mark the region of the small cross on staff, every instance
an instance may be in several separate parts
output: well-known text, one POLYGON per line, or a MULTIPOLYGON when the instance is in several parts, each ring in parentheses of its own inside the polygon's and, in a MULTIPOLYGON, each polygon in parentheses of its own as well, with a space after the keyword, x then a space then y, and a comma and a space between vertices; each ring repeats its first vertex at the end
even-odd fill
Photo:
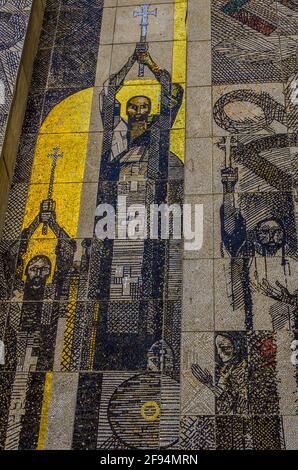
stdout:
MULTIPOLYGON (((52 200, 54 185, 54 181, 56 168, 58 159, 63 157, 65 155, 62 153, 59 154, 60 147, 57 147, 53 149, 53 153, 48 155, 49 158, 52 158, 52 163, 50 179, 47 199, 43 201, 41 206, 42 208, 42 214, 46 214, 47 215, 52 213, 55 208, 55 204, 53 200, 52 200)), ((43 235, 46 235, 48 230, 48 221, 44 220, 43 225, 42 231, 43 235)))
POLYGON ((55 173, 56 168, 58 159, 61 158, 63 158, 64 154, 64 153, 59 154, 60 147, 57 147, 53 149, 53 151, 54 153, 48 155, 49 158, 52 158, 52 164, 50 180, 48 192, 48 200, 52 199, 53 189, 55 173))
POLYGON ((232 165, 232 150, 233 148, 237 148, 238 146, 237 140, 230 136, 226 136, 228 137, 223 137, 223 138, 222 142, 217 145, 220 149, 225 151, 225 167, 227 167, 227 164, 231 169, 232 165))
MULTIPOLYGON (((157 17, 157 8, 156 8, 152 11, 150 11, 150 5, 148 4, 144 4, 140 6, 140 10, 136 11, 136 9, 133 13, 133 17, 141 17, 141 24, 140 22, 141 29, 141 33, 140 42, 144 44, 147 40, 148 30, 149 20, 149 16, 153 16, 157 17)), ((144 77, 144 73, 145 69, 144 64, 139 64, 139 77, 144 77)))

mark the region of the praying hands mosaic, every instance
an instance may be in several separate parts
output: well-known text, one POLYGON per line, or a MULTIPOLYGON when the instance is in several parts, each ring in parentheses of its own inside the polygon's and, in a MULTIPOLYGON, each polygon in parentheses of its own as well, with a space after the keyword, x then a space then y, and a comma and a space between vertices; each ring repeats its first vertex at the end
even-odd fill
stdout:
POLYGON ((298 8, 296 0, 148 0, 143 4, 133 0, 47 0, 44 21, 37 52, 0 247, 0 450, 107 449, 257 449, 298 449, 298 243, 297 238, 298 74, 297 60, 298 32, 298 8), (125 197, 127 205, 162 205, 202 204, 204 208, 204 238, 201 250, 185 251, 183 241, 172 237, 99 239, 96 235, 99 205, 111 205, 119 219, 118 197, 125 197))

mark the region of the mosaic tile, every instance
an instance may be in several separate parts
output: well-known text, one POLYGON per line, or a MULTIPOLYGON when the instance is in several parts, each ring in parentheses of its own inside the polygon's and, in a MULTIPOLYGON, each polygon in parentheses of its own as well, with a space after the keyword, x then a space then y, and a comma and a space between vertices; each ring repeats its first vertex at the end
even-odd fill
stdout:
POLYGON ((251 8, 250 2, 237 2, 233 4, 224 0, 212 2, 212 31, 213 53, 213 84, 228 83, 243 83, 281 81, 283 77, 283 70, 280 55, 278 35, 281 27, 281 22, 274 3, 266 0, 261 6, 254 2, 251 8))
POLYGON ((60 5, 60 0, 47 0, 46 9, 46 11, 56 10, 59 9, 60 5))
POLYGON ((25 12, 29 13, 32 5, 32 0, 3 0, 1 4, 1 9, 2 11, 13 12, 20 12, 25 13, 25 12))
POLYGON ((186 122, 186 132, 187 138, 206 138, 212 136, 212 119, 211 115, 212 105, 212 98, 211 87, 205 86, 203 87, 188 87, 186 101, 186 106, 188 110, 186 122))
POLYGON ((284 450, 284 438, 282 426, 282 420, 280 416, 256 416, 251 419, 247 419, 239 416, 226 417, 218 416, 216 418, 216 450, 251 450, 252 448, 256 450, 284 450), (244 435, 243 429, 247 430, 244 435))
POLYGON ((39 43, 39 48, 38 55, 42 53, 40 49, 45 48, 52 48, 54 44, 57 25, 58 14, 58 10, 51 11, 51 3, 47 1, 46 6, 44 17, 44 21, 40 36, 39 43))
MULTIPOLYGON (((16 268, 19 248, 19 240, 6 240, 2 238, 0 246, 0 301, 5 302, 10 300, 12 295, 15 275, 16 268)), ((2 308, 6 309, 6 305, 2 308)))
POLYGON ((92 65, 96 59, 97 53, 96 49, 88 45, 84 47, 80 47, 79 52, 75 49, 63 48, 54 48, 52 63, 49 79, 49 87, 55 88, 68 87, 77 87, 81 86, 85 88, 93 85, 94 77, 95 77, 92 65))
MULTIPOLYGON (((113 6, 111 5, 106 5, 104 0, 62 0, 60 3, 61 10, 63 10, 73 8, 84 8, 84 9, 92 7, 97 7, 99 8, 105 6, 113 6)), ((114 0, 110 0, 110 1, 114 2, 114 0)), ((109 0, 108 1, 109 4, 109 0)))
POLYGON ((276 192, 243 193, 237 194, 233 203, 229 207, 230 196, 226 195, 223 197, 218 195, 214 196, 214 213, 216 217, 214 224, 214 242, 215 248, 214 252, 216 257, 238 257, 241 253, 244 257, 269 259, 273 257, 286 258, 295 258, 296 250, 296 243, 294 198, 292 192, 276 192), (236 224, 235 229, 237 232, 237 239, 232 241, 233 231, 228 229, 228 224, 233 221, 236 224), (230 219, 228 216, 230 207, 234 209, 230 219), (267 242, 270 236, 274 238, 274 242, 267 242))
MULTIPOLYGON (((172 73, 173 53, 173 44, 171 41, 159 42, 152 41, 147 44, 150 50, 150 54, 154 62, 159 66, 166 70, 171 74, 172 73)), ((110 75, 111 75, 119 71, 124 64, 124 57, 131 57, 135 51, 135 43, 122 43, 118 44, 113 44, 113 48, 110 67, 110 75)), ((125 79, 126 80, 133 80, 138 73, 139 65, 136 61, 134 65, 129 71, 125 79)), ((155 80, 155 74, 147 67, 144 74, 144 80, 155 80)))
POLYGON ((18 155, 13 177, 13 184, 22 183, 29 183, 31 174, 34 155, 37 138, 36 134, 30 134, 26 133, 22 135, 19 146, 18 155))
POLYGON ((102 14, 102 10, 98 8, 92 8, 89 1, 88 5, 84 5, 84 8, 77 9, 61 10, 59 15, 55 39, 55 47, 67 47, 71 48, 80 47, 80 51, 83 43, 90 45, 97 42, 100 32, 100 28, 94 28, 94 24, 101 24, 102 14))
POLYGON ((203 331, 212 331, 214 328, 214 288, 214 263, 212 259, 202 259, 198 261, 196 260, 184 260, 183 267, 183 280, 184 284, 183 295, 183 308, 182 331, 190 332, 203 331), (195 287, 199 282, 200 290, 195 287), (200 294, 204 292, 203 296, 200 294))
POLYGON ((4 41, 1 41, 1 50, 8 50, 17 44, 22 40, 23 40, 25 35, 28 18, 21 14, 15 14, 8 12, 4 12, 2 9, 1 14, 1 21, 2 25, 1 29, 3 30, 5 39, 4 41))
POLYGON ((284 432, 286 448, 288 450, 295 450, 297 447, 298 438, 297 433, 297 420, 298 422, 297 416, 284 416, 283 420, 284 432))
POLYGON ((36 92, 45 90, 47 86, 48 76, 50 68, 52 53, 51 48, 47 49, 40 49, 35 59, 33 69, 33 73, 31 81, 31 90, 36 92))
POLYGON ((266 265, 264 258, 257 258, 253 261, 249 258, 233 258, 229 260, 215 260, 215 282, 216 294, 215 299, 216 323, 232 329, 249 324, 259 329, 278 330, 283 329, 292 330, 297 322, 295 304, 295 273, 297 269, 296 263, 292 260, 288 261, 291 270, 284 270, 282 258, 275 257, 268 260, 266 265), (281 293, 284 287, 285 298, 281 293))
POLYGON ((28 99, 26 111, 23 124, 23 131, 30 133, 37 133, 40 126, 44 99, 44 93, 32 93, 34 94, 29 94, 28 99))
POLYGON ((267 134, 278 134, 287 133, 287 128, 288 124, 285 106, 284 88, 282 83, 268 83, 264 84, 257 84, 213 87, 213 114, 214 118, 213 131, 213 136, 219 136, 231 134, 249 134, 257 135, 258 133, 267 134), (225 110, 226 106, 233 110, 230 113, 225 110), (234 104, 233 108, 230 104, 234 104))
POLYGON ((181 448, 187 450, 215 450, 215 416, 186 416, 181 419, 180 446, 181 448))
MULTIPOLYGON (((213 209, 214 202, 212 195, 186 195, 184 203, 188 205, 191 216, 190 220, 192 221, 192 233, 185 233, 185 229, 184 232, 185 245, 184 254, 184 259, 213 258, 214 256, 213 209)), ((189 222, 187 221, 188 232, 190 232, 190 227, 188 227, 189 222)))
POLYGON ((213 141, 213 193, 221 193, 226 186, 226 181, 227 173, 225 169, 230 163, 231 159, 235 159, 235 166, 233 175, 233 188, 236 194, 241 193, 256 192, 263 193, 265 197, 269 198, 274 197, 264 193, 269 193, 281 191, 284 192, 293 190, 296 179, 296 165, 295 161, 296 147, 296 135, 279 134, 272 136, 260 135, 257 139, 252 135, 228 138, 215 138, 213 141), (254 165, 251 159, 245 157, 253 154, 256 159, 254 165), (231 152, 229 147, 231 144, 231 152), (225 145, 229 143, 228 147, 225 145))
POLYGON ((277 3, 277 13, 279 20, 279 24, 280 32, 281 36, 285 36, 296 35, 298 30, 297 17, 297 6, 294 1, 290 0, 278 0, 277 3))
MULTIPOLYGON (((164 0, 165 1, 160 2, 160 0, 148 0, 148 5, 154 5, 162 3, 167 4, 175 3, 175 2, 178 3, 185 3, 185 0, 164 0)), ((135 5, 139 6, 139 4, 138 0, 119 0, 118 2, 118 6, 135 6, 135 5)))
MULTIPOLYGON (((180 419, 180 382, 179 384, 180 374, 178 378, 171 376, 171 366, 167 363, 161 378, 160 413, 160 421, 159 444, 160 449, 165 449, 169 448, 175 449, 179 449, 180 419)), ((147 409, 144 414, 146 415, 147 409)))
POLYGON ((204 384, 197 380, 192 371, 196 365, 200 365, 209 369, 209 373, 214 376, 214 334, 211 332, 202 332, 198 333, 190 332, 184 332, 182 336, 182 379, 181 402, 181 411, 182 417, 187 416, 206 416, 215 414, 215 398, 211 390, 207 388, 204 384))
POLYGON ((212 166, 214 160, 213 155, 212 138, 194 138, 186 140, 185 172, 185 193, 190 195, 193 194, 212 194, 213 190, 213 186, 215 186, 215 177, 217 177, 217 171, 215 176, 213 176, 213 170, 212 166))
MULTIPOLYGON (((55 107, 69 97, 73 95, 76 100, 75 94, 81 91, 81 87, 70 88, 49 88, 45 91, 44 96, 44 102, 42 112, 42 124, 45 124, 47 130, 44 130, 42 125, 39 133, 54 133, 53 120, 56 121, 56 129, 55 129, 57 133, 62 132, 64 127, 73 125, 70 119, 70 110, 67 115, 63 114, 63 120, 60 113, 57 117, 55 107), (49 114, 53 109, 53 119, 51 118, 49 127, 48 129, 48 124, 45 120, 49 114)), ((77 132, 81 129, 77 127, 74 127, 77 132)))
POLYGON ((14 240, 19 238, 21 233, 23 217, 24 215, 26 203, 28 188, 24 182, 19 184, 13 184, 10 188, 9 196, 5 218, 5 222, 2 237, 8 240, 14 240))

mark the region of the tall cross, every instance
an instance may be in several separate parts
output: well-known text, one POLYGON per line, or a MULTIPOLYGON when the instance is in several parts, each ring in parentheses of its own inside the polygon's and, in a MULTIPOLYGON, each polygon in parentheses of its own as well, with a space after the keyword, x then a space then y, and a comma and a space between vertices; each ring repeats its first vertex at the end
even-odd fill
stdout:
POLYGON ((57 162, 59 158, 63 158, 64 154, 64 153, 59 154, 60 147, 57 147, 53 149, 53 151, 54 153, 48 155, 49 158, 52 158, 52 164, 50 180, 48 192, 48 200, 52 199, 53 191, 54 180, 56 167, 57 166, 57 162))
MULTIPOLYGON (((141 33, 140 42, 144 44, 147 40, 148 30, 149 20, 149 16, 153 16, 157 17, 157 8, 156 8, 152 11, 150 11, 150 5, 148 4, 143 4, 140 6, 140 10, 134 11, 133 14, 134 17, 141 17, 141 24, 140 22, 141 29, 141 33)), ((144 77, 144 73, 145 69, 144 64, 139 64, 139 77, 144 77)))
POLYGON ((223 138, 222 142, 217 145, 220 149, 225 151, 225 167, 227 167, 227 164, 231 169, 232 165, 232 149, 238 147, 238 143, 237 140, 230 136, 226 136, 228 137, 223 137, 223 138))
MULTIPOLYGON (((57 147, 53 149, 53 153, 48 155, 49 158, 52 158, 52 166, 51 170, 50 181, 48 191, 48 195, 47 199, 42 202, 41 209, 43 213, 49 213, 55 209, 55 202, 53 201, 52 200, 54 184, 55 172, 57 164, 58 159, 63 157, 64 155, 63 153, 59 154, 60 147, 57 147)), ((42 231, 43 235, 46 235, 48 230, 48 221, 44 220, 43 225, 42 231)))

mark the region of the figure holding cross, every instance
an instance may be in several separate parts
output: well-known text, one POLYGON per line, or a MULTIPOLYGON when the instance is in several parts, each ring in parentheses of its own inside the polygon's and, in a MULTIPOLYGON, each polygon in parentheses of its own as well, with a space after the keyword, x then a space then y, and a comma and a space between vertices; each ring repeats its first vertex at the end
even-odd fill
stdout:
POLYGON ((61 148, 57 147, 53 149, 53 153, 48 154, 48 157, 52 159, 50 178, 47 196, 47 198, 41 201, 40 206, 39 212, 29 226, 23 230, 22 234, 22 238, 26 241, 25 245, 32 236, 41 223, 42 225, 42 234, 47 235, 49 227, 57 238, 62 239, 66 239, 70 240, 70 238, 66 231, 57 223, 56 216, 56 203, 53 198, 54 185, 55 173, 57 165, 58 159, 63 157, 65 155, 63 153, 59 153, 60 149, 61 148))
POLYGON ((217 146, 225 152, 225 166, 221 172, 221 176, 223 188, 223 201, 220 211, 221 224, 222 256, 228 260, 229 266, 229 280, 227 284, 231 305, 234 311, 242 312, 244 316, 244 325, 247 330, 253 330, 255 312, 261 311, 261 300, 259 300, 259 292, 269 296, 272 290, 270 286, 274 285, 276 281, 283 286, 289 285, 291 276, 290 263, 286 256, 287 237, 283 221, 273 209, 266 217, 256 206, 258 196, 254 195, 255 200, 251 199, 253 204, 249 209, 254 218, 253 225, 248 217, 248 207, 242 203, 242 196, 235 198, 236 187, 238 182, 238 168, 234 168, 232 164, 233 155, 233 149, 239 145, 233 137, 227 137, 217 146), (270 278, 271 274, 267 268, 268 259, 273 257, 277 260, 273 279, 270 278), (236 205, 236 200, 241 203, 236 205))
MULTIPOLYGON (((133 145, 147 142, 151 130, 158 128, 158 132, 168 132, 173 125, 183 100, 183 89, 180 84, 172 83, 172 78, 169 72, 158 65, 151 56, 148 43, 146 41, 147 36, 148 18, 150 14, 154 16, 156 12, 149 12, 149 5, 142 5, 141 12, 134 12, 134 16, 141 16, 141 42, 137 43, 133 53, 119 71, 111 76, 104 85, 103 90, 100 95, 100 109, 103 128, 107 132, 103 147, 103 153, 101 161, 101 177, 107 177, 112 165, 112 172, 115 173, 115 164, 119 157, 123 160, 125 155, 123 151, 127 150, 133 145), (153 115, 151 112, 153 107, 149 96, 133 94, 135 88, 131 86, 132 95, 126 104, 127 121, 123 120, 119 112, 120 104, 117 100, 117 94, 125 83, 126 77, 135 64, 138 64, 142 74, 146 66, 161 87, 159 102, 160 113, 153 115), (123 134, 120 142, 117 135, 119 130, 123 134), (123 128, 127 126, 127 132, 125 138, 123 128), (113 139, 118 139, 114 147, 113 139)), ((159 156, 163 163, 158 167, 165 172, 164 176, 166 179, 168 151, 165 151, 165 157, 159 156)), ((116 173, 113 177, 117 178, 116 173)))
MULTIPOLYGON (((141 32, 140 43, 146 43, 147 41, 148 30, 149 20, 149 16, 153 16, 157 17, 157 8, 155 8, 155 10, 151 12, 150 9, 150 5, 146 4, 142 4, 140 8, 140 11, 134 11, 133 14, 134 17, 141 17, 141 22, 140 24, 141 28, 141 32)), ((145 67, 143 63, 139 63, 139 77, 144 77, 144 75, 145 67)))

